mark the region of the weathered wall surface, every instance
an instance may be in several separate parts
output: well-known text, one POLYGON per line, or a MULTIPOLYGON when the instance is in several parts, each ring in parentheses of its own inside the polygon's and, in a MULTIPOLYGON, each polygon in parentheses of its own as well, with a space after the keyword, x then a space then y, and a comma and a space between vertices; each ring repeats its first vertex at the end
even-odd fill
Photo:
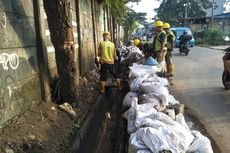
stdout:
POLYGON ((0 125, 1 125, 8 120, 26 109, 32 104, 40 101, 40 89, 38 64, 37 59, 36 44, 36 40, 34 20, 33 1, 29 0, 1 0, 0 3, 0 64, 0 125))
MULTIPOLYGON (((10 119, 28 109, 32 105, 41 101, 43 96, 50 96, 44 86, 50 82, 43 78, 46 76, 52 79, 58 74, 55 56, 55 51, 50 38, 50 34, 42 0, 0 0, 0 83, 0 129, 10 119)), ((112 22, 112 16, 107 8, 93 0, 71 0, 72 23, 73 29, 76 58, 76 63, 78 70, 82 74, 91 70, 95 67, 94 60, 97 49, 100 41, 102 41, 102 33, 108 29, 111 33, 114 39, 118 39, 121 35, 121 27, 112 22), (116 31, 112 29, 116 27, 116 31)))
POLYGON ((81 65, 82 65, 81 70, 82 73, 89 71, 94 67, 94 48, 93 29, 93 25, 92 20, 93 22, 92 15, 92 7, 91 0, 80 0, 80 18, 81 44, 81 65))

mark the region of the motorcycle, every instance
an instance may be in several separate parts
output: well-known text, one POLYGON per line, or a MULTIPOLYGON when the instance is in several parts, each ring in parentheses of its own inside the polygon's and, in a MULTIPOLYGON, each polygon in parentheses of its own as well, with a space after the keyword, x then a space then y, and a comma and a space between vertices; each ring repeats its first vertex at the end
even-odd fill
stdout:
POLYGON ((186 56, 188 55, 190 50, 188 46, 188 41, 184 41, 181 45, 181 48, 179 50, 180 54, 184 53, 186 56))
POLYGON ((229 70, 230 70, 229 66, 230 66, 227 62, 228 61, 230 61, 230 47, 229 47, 223 51, 225 52, 225 53, 222 59, 223 59, 224 66, 224 70, 222 74, 222 82, 225 88, 226 89, 230 89, 230 74, 229 70))
POLYGON ((182 41, 180 42, 181 44, 180 43, 181 46, 179 50, 180 54, 184 53, 186 56, 189 54, 190 49, 189 48, 189 43, 188 45, 189 41, 193 38, 191 37, 193 36, 189 35, 185 34, 187 35, 183 35, 178 39, 182 41))

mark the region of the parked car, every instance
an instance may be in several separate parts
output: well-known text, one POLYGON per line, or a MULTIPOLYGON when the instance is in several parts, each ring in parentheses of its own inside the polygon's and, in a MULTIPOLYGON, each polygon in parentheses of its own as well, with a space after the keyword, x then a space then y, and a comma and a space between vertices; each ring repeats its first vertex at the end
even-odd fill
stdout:
POLYGON ((192 39, 188 42, 189 46, 193 47, 195 45, 195 41, 194 37, 190 28, 184 27, 173 27, 175 28, 171 28, 171 29, 174 34, 176 38, 175 47, 179 47, 180 40, 178 40, 181 35, 183 35, 183 32, 186 31, 188 32, 186 33, 192 36, 192 39))

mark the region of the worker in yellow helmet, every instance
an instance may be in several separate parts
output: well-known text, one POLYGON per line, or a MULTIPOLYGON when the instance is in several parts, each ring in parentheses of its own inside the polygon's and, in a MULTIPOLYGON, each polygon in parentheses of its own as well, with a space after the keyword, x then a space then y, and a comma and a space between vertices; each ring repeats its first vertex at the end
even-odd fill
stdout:
POLYGON ((174 45, 175 37, 175 36, 171 30, 170 29, 170 24, 168 23, 164 23, 163 28, 166 33, 167 37, 167 53, 165 59, 167 67, 167 76, 171 77, 172 75, 173 77, 174 68, 174 64, 172 62, 172 53, 174 45))
POLYGON ((140 40, 138 39, 134 39, 134 46, 138 46, 140 44, 140 40))
POLYGON ((154 46, 154 50, 156 54, 157 58, 157 60, 159 63, 165 60, 165 56, 167 52, 166 44, 167 42, 167 37, 165 31, 163 29, 163 22, 161 21, 156 21, 155 24, 155 29, 156 35, 155 35, 153 44, 154 46))
POLYGON ((134 46, 138 47, 142 52, 143 50, 142 44, 140 39, 134 39, 134 46))
POLYGON ((108 70, 109 72, 116 80, 116 85, 119 91, 120 89, 121 91, 121 85, 120 81, 117 76, 115 72, 114 71, 114 63, 116 54, 115 50, 115 46, 113 42, 110 41, 111 37, 110 38, 110 33, 107 31, 106 30, 103 34, 103 39, 102 43, 101 41, 98 49, 99 63, 101 64, 100 73, 100 92, 103 94, 105 91, 105 83, 107 79, 107 74, 108 70))

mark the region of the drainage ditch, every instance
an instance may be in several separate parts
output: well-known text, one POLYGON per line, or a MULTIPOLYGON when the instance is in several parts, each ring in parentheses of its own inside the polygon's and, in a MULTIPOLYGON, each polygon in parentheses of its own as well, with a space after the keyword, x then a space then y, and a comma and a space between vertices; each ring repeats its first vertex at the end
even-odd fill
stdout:
MULTIPOLYGON (((127 121, 121 116, 128 108, 122 108, 122 102, 124 97, 129 90, 128 86, 120 92, 114 90, 110 90, 107 94, 100 97, 98 101, 98 105, 95 107, 93 112, 89 115, 88 119, 85 124, 82 128, 84 130, 80 130, 77 135, 77 139, 75 140, 70 152, 79 153, 128 153, 129 137, 127 130, 127 121)), ((216 144, 206 131, 204 127, 199 122, 197 118, 190 114, 188 108, 185 108, 185 117, 186 121, 192 129, 200 131, 208 137, 211 141, 214 153, 220 153, 219 149, 216 144)))

